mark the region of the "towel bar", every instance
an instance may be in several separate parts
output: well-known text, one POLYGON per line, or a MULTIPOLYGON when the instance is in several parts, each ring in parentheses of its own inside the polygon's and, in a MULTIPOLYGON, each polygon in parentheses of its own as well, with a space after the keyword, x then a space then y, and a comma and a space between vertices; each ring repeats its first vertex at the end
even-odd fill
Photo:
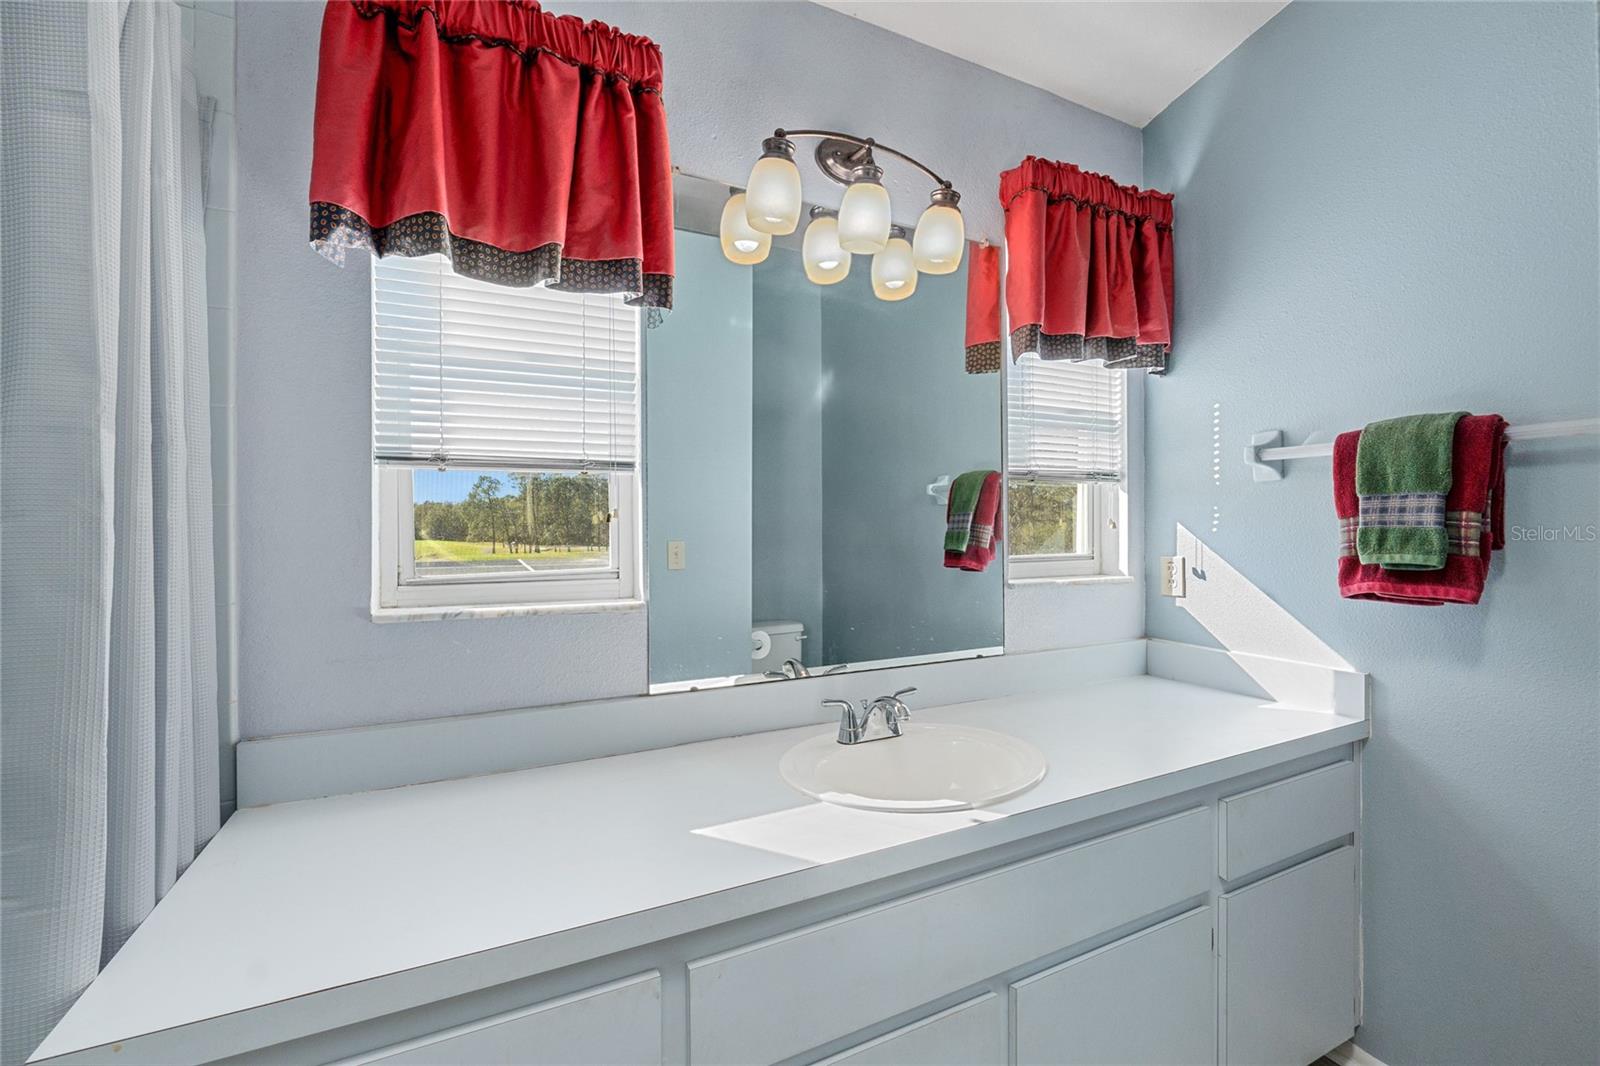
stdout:
MULTIPOLYGON (((1333 442, 1315 442, 1316 435, 1299 445, 1282 445, 1283 435, 1281 430, 1254 432, 1245 450, 1245 459, 1252 470, 1253 480, 1260 482, 1281 480, 1283 476, 1283 463, 1288 460, 1332 457, 1333 442)), ((1591 418, 1510 426, 1506 432, 1507 439, 1513 441, 1584 436, 1600 434, 1600 418, 1591 418)))
POLYGON ((933 498, 934 502, 941 506, 947 505, 951 483, 950 475, 940 475, 935 481, 927 486, 928 495, 933 498))

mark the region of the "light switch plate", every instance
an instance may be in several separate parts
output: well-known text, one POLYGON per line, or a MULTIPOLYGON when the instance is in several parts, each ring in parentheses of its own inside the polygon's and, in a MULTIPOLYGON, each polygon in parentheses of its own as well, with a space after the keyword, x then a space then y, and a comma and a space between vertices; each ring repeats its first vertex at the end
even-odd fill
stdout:
POLYGON ((669 570, 682 570, 686 568, 685 549, 685 542, 681 540, 668 541, 667 550, 667 565, 669 570))
POLYGON ((1183 597, 1185 593, 1185 558, 1181 556, 1161 557, 1160 588, 1161 594, 1170 597, 1183 597))

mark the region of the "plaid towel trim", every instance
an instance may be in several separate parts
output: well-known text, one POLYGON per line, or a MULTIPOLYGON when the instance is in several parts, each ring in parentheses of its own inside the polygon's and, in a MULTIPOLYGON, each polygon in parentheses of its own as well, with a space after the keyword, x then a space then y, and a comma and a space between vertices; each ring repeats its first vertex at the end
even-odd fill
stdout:
MULTIPOLYGON (((1483 512, 1461 511, 1447 511, 1444 515, 1448 554, 1469 557, 1480 557, 1485 518, 1483 512)), ((1357 555, 1357 532, 1360 526, 1360 520, 1357 516, 1340 517, 1340 557, 1353 557, 1357 555)))
POLYGON ((974 523, 971 528, 971 542, 981 549, 988 549, 992 542, 994 530, 993 524, 974 523))
POLYGON ((1359 509, 1358 523, 1362 528, 1437 527, 1446 523, 1445 495, 1441 493, 1397 493, 1367 495, 1358 497, 1359 509))

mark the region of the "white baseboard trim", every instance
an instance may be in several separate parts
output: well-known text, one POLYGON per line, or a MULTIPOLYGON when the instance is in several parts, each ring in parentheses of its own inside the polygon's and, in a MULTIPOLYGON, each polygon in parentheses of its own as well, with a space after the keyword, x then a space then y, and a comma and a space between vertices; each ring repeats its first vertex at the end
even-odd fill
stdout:
POLYGON ((1359 1047, 1352 1040, 1347 1042, 1328 1052, 1325 1057, 1341 1066, 1386 1066, 1383 1062, 1359 1047))

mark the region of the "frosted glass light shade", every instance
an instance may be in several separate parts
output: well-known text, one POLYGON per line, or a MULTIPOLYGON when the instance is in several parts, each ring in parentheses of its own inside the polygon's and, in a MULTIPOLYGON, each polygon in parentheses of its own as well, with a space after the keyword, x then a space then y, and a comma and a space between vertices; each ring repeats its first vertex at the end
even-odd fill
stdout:
POLYGON ((873 254, 881 252, 889 241, 891 221, 890 197, 881 184, 865 181, 856 181, 846 189, 839 209, 838 228, 840 245, 845 251, 862 254, 873 254))
POLYGON ((796 230, 802 204, 801 176, 794 160, 777 156, 764 156, 757 161, 752 170, 747 184, 745 205, 748 225, 756 231, 774 235, 788 235, 796 230))
POLYGON ((911 244, 902 237, 893 237, 887 241, 885 248, 873 257, 871 276, 875 295, 881 300, 894 301, 906 299, 914 293, 918 276, 911 244))
POLYGON ((753 265, 762 262, 767 258, 771 247, 771 235, 751 229, 746 218, 746 194, 738 193, 730 197, 724 207, 720 222, 720 241, 725 257, 734 264, 753 265))
POLYGON ((926 209, 918 223, 912 243, 914 261, 918 270, 933 275, 950 274, 959 268, 965 244, 964 224, 960 211, 950 205, 934 203, 926 209))
POLYGON ((806 276, 812 282, 819 285, 831 285, 844 279, 850 271, 852 256, 843 250, 839 243, 837 219, 827 216, 818 216, 809 223, 803 238, 803 259, 806 276))

